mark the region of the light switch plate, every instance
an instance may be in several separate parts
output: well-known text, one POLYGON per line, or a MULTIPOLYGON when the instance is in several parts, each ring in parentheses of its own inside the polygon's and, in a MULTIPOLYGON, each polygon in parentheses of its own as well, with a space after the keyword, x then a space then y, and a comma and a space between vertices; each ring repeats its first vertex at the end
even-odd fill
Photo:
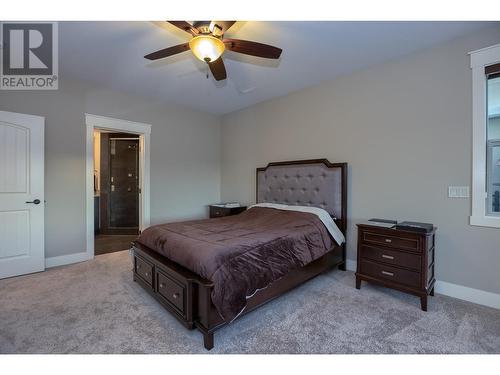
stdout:
POLYGON ((470 197, 469 190, 469 186, 449 186, 448 189, 448 197, 451 198, 468 198, 470 197))

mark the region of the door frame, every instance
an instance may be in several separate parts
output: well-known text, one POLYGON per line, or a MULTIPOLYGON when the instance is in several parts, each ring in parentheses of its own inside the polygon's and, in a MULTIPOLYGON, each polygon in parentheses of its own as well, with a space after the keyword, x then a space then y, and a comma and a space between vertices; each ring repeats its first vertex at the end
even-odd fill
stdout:
POLYGON ((99 129, 136 134, 139 134, 139 184, 141 191, 139 201, 139 230, 142 231, 150 225, 150 143, 151 125, 147 124, 90 114, 85 113, 86 137, 86 252, 89 260, 94 257, 94 130, 99 129))

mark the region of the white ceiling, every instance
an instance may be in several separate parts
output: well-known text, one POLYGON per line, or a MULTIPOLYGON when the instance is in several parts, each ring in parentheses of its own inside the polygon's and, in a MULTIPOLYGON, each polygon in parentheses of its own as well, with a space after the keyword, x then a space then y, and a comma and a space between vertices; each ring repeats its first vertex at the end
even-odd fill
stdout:
POLYGON ((59 27, 60 49, 60 74, 93 82, 117 90, 135 93, 216 114, 224 114, 328 80, 340 75, 399 57, 492 25, 491 23, 471 22, 260 22, 251 21, 236 23, 225 36, 271 44, 282 48, 283 52, 279 61, 268 60, 225 51, 224 58, 228 77, 226 81, 216 82, 212 77, 206 78, 207 65, 198 60, 188 51, 179 55, 152 62, 142 58, 146 54, 173 45, 189 41, 189 35, 164 22, 61 22, 59 27))

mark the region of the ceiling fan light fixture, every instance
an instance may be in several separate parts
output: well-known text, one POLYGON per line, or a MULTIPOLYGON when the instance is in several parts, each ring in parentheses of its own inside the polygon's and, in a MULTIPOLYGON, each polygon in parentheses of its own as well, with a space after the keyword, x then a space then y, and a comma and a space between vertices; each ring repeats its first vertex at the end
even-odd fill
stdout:
POLYGON ((225 34, 237 21, 196 21, 192 24, 185 21, 167 21, 172 25, 186 33, 190 34, 191 39, 188 43, 184 43, 162 49, 144 56, 147 59, 152 61, 161 59, 184 52, 190 49, 197 59, 207 63, 208 67, 216 81, 221 81, 227 79, 227 74, 222 55, 226 48, 232 52, 259 57, 271 59, 279 59, 282 51, 280 48, 265 44, 246 40, 224 38, 225 34))
POLYGON ((189 46, 195 56, 200 60, 208 63, 217 60, 221 56, 225 49, 225 46, 221 39, 214 37, 210 35, 200 35, 196 36, 189 41, 189 46))

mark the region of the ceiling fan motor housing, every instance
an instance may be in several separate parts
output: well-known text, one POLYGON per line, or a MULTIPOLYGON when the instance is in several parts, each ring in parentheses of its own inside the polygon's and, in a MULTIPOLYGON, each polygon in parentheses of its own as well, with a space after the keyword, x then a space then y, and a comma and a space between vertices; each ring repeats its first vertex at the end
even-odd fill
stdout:
POLYGON ((221 37, 223 33, 221 27, 212 21, 194 21, 193 26, 202 34, 212 34, 212 35, 217 37, 221 37))

